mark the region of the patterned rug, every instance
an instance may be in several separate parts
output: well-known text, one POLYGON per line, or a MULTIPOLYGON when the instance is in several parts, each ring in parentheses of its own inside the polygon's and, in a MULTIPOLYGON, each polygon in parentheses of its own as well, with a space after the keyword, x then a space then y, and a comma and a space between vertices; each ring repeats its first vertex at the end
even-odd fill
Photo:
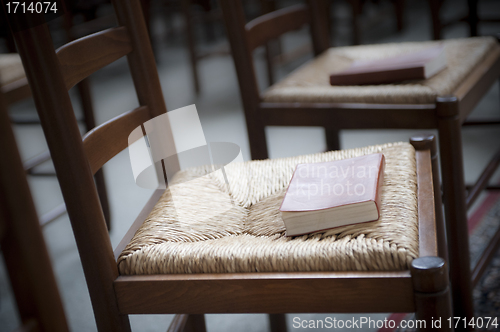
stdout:
MULTIPOLYGON (((487 270, 473 292, 476 317, 497 317, 500 321, 500 251, 497 251, 487 270)), ((500 225, 500 194, 490 194, 485 203, 482 204, 487 204, 491 202, 491 207, 484 215, 477 226, 472 229, 470 240, 471 260, 473 266, 477 261, 481 253, 489 241, 500 225)), ((474 222, 474 214, 470 219, 474 222)), ((498 329, 487 329, 490 330, 500 330, 498 329)))

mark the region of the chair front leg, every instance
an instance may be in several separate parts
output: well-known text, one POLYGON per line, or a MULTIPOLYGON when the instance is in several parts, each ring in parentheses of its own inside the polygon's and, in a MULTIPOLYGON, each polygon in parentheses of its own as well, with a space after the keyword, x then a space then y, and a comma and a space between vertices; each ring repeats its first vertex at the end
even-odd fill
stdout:
POLYGON ((443 189, 445 208, 445 217, 447 228, 447 238, 453 302, 453 316, 470 319, 473 317, 473 310, 470 267, 468 232, 463 163, 461 131, 461 125, 458 110, 459 103, 455 97, 437 98, 438 123, 443 189))
POLYGON ((327 151, 341 150, 340 149, 340 131, 335 129, 331 129, 325 128, 325 133, 327 145, 327 151))
POLYGON ((453 331, 453 325, 448 320, 452 315, 448 271, 446 263, 441 257, 426 256, 413 260, 411 267, 412 280, 414 289, 415 299, 417 325, 420 331, 433 331, 437 330, 444 331, 453 331))
POLYGON ((284 314, 269 314, 269 317, 271 332, 287 332, 286 315, 284 314))

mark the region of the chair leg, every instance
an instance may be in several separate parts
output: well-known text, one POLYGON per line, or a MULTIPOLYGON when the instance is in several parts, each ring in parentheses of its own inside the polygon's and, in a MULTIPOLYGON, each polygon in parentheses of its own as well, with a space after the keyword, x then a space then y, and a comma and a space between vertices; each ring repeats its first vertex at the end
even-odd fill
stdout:
POLYGON ((394 0, 394 6, 396 15, 397 27, 397 31, 402 31, 404 26, 404 0, 394 0))
POLYGON ((111 218, 110 209, 107 192, 107 188, 105 182, 103 169, 99 169, 94 176, 98 193, 106 224, 108 231, 111 231, 111 218))
POLYGON ((362 4, 361 4, 360 0, 351 0, 350 3, 351 3, 352 17, 351 25, 352 35, 352 45, 359 45, 360 43, 360 36, 359 21, 358 19, 361 12, 361 8, 362 4))
POLYGON ((478 14, 478 1, 476 0, 468 0, 468 16, 467 20, 469 25, 470 36, 472 37, 474 36, 478 36, 478 21, 479 23, 478 14))
POLYGON ((465 191, 462 150, 461 125, 458 113, 458 100, 454 97, 437 98, 437 111, 439 116, 438 125, 443 183, 443 188, 449 259, 454 313, 455 317, 467 318, 467 321, 473 317, 473 311, 468 234, 467 215, 465 199, 465 191))
POLYGON ((448 273, 446 263, 442 258, 429 256, 417 258, 413 261, 410 269, 411 271, 415 297, 416 317, 419 325, 420 331, 433 331, 437 330, 444 331, 453 331, 448 320, 452 315, 448 273))
POLYGON ((265 130, 265 127, 254 122, 259 120, 257 119, 249 120, 249 116, 246 116, 247 124, 247 128, 252 160, 260 160, 269 158, 268 153, 265 130))
POLYGON ((206 329, 205 318, 203 314, 193 315, 190 314, 184 329, 185 332, 206 332, 206 329))
POLYGON ((193 81, 195 92, 198 95, 200 92, 200 86, 198 73, 197 62, 197 56, 196 51, 195 38, 193 28, 193 23, 191 11, 192 0, 182 0, 181 3, 185 24, 185 36, 187 43, 190 61, 191 63, 191 69, 193 81))
POLYGON ((442 5, 443 0, 428 0, 429 5, 431 13, 432 20, 433 38, 435 40, 440 40, 441 38, 441 33, 442 27, 440 17, 440 9, 442 5))
POLYGON ((325 128, 325 133, 327 145, 327 151, 340 150, 340 139, 339 134, 340 134, 339 130, 325 128))
MULTIPOLYGON (((96 127, 95 119, 90 88, 90 83, 88 78, 81 81, 77 86, 82 106, 83 115, 83 119, 85 124, 85 128, 87 132, 96 127)), ((104 179, 104 174, 101 168, 94 176, 98 193, 106 223, 109 232, 111 230, 110 213, 109 203, 108 199, 107 190, 104 179)))
POLYGON ((275 81, 274 74, 274 70, 273 59, 275 55, 275 50, 273 46, 276 46, 271 42, 266 43, 265 48, 266 67, 267 73, 268 84, 269 86, 273 85, 275 81))
POLYGON ((269 317, 271 332, 287 332, 286 315, 284 314, 269 314, 269 317))

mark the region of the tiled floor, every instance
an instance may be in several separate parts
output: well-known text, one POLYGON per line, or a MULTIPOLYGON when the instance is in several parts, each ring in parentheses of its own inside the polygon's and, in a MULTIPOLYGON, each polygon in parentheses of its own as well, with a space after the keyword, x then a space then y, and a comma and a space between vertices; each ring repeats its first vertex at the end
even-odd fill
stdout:
MULTIPOLYGON (((226 141, 238 144, 242 149, 244 158, 250 159, 244 117, 232 60, 229 56, 209 58, 200 63, 202 94, 196 97, 192 89, 187 54, 179 38, 165 42, 162 21, 156 21, 155 37, 159 61, 158 69, 167 105, 170 110, 195 103, 199 113, 207 141, 226 141)), ((95 324, 86 285, 69 221, 66 215, 47 226, 44 230, 70 324, 73 331, 95 331, 95 324)), ((129 162, 127 151, 121 153, 105 166, 106 180, 109 190, 113 228, 111 235, 113 245, 117 244, 152 192, 135 186, 129 162)), ((97 120, 101 123, 138 105, 126 65, 123 59, 92 76, 92 84, 97 120)), ((426 40, 430 39, 430 24, 426 1, 407 0, 406 27, 401 33, 395 32, 393 19, 382 21, 361 35, 363 43, 376 43, 426 40)), ((298 128, 274 127, 267 129, 270 157, 279 157, 318 152, 325 149, 323 128, 298 128)), ((489 128, 467 128, 463 130, 466 180, 472 182, 500 143, 500 132, 498 126, 489 128)), ((209 331, 264 331, 269 328, 265 315, 207 315, 207 323, 209 331)), ((406 141, 416 131, 400 130, 352 130, 342 132, 342 147, 348 148, 395 141, 406 141)), ((63 201, 55 177, 30 177, 29 180, 39 213, 43 214, 63 201)), ((29 158, 44 150, 46 146, 39 126, 16 126, 15 130, 23 157, 29 158)), ((3 265, 0 269, 0 331, 11 331, 17 322, 3 265)), ((131 316, 133 331, 165 331, 172 316, 131 316)), ((475 111, 473 116, 494 116, 499 114, 499 87, 496 83, 475 111)), ((337 5, 337 17, 335 45, 347 45, 349 28, 343 23, 349 12, 344 2, 337 5)), ((27 100, 11 108, 12 115, 27 116, 34 114, 33 103, 27 100)), ((480 12, 500 13, 500 3, 493 0, 481 1, 480 12)), ((467 36, 467 27, 461 24, 446 31, 445 38, 467 36)), ((447 1, 449 13, 456 14, 463 10, 465 1, 447 1)), ((307 39, 304 31, 285 40, 285 47, 297 44, 307 39)), ((480 31, 485 34, 500 32, 500 25, 491 25, 480 31)), ((257 64, 261 80, 265 81, 264 69, 260 57, 257 64)), ((279 69, 281 76, 293 69, 293 64, 279 69)), ((299 315, 303 319, 310 317, 318 319, 326 315, 299 315)), ((298 315, 288 315, 289 327, 292 331, 292 318, 298 315)), ((334 315, 338 318, 348 318, 354 315, 334 315)), ((370 315, 374 320, 386 315, 370 315)))

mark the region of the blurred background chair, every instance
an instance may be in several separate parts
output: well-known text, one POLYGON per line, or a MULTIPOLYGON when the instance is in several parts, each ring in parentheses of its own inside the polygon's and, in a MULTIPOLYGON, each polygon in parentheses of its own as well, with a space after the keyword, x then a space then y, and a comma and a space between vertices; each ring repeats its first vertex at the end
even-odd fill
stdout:
POLYGON ((65 332, 69 331, 63 306, 47 249, 30 191, 21 159, 19 154, 7 111, 2 94, 0 94, 0 150, 2 154, 0 161, 0 245, 9 276, 12 289, 15 297, 21 325, 17 331, 65 332))
MULTIPOLYGON (((382 7, 383 1, 361 0, 348 0, 351 7, 351 45, 357 45, 361 44, 361 34, 363 30, 369 29, 372 25, 384 20, 390 15, 394 15, 396 18, 396 27, 397 31, 401 31, 404 26, 404 0, 392 0, 390 1, 393 8, 382 9, 383 12, 379 12, 373 15, 371 20, 369 19, 362 20, 360 16, 363 12, 363 9, 368 3, 374 7, 382 7)), ((379 11, 381 11, 381 8, 375 8, 379 11)))
MULTIPOLYGON (((455 24, 464 23, 468 25, 470 36, 480 36, 479 28, 480 24, 500 24, 500 16, 491 16, 499 13, 491 13, 480 15, 478 12, 478 8, 481 3, 479 0, 467 0, 467 12, 464 16, 449 18, 451 17, 443 17, 443 7, 451 4, 451 1, 439 0, 430 0, 428 1, 432 19, 433 38, 436 40, 442 39, 443 35, 443 29, 455 24)), ((455 5, 457 1, 453 1, 454 5, 455 5)))
MULTIPOLYGON (((328 149, 339 149, 338 131, 342 129, 398 128, 413 129, 439 129, 440 157, 443 176, 443 188, 455 316, 473 317, 471 278, 468 243, 467 209, 477 197, 471 193, 485 187, 488 181, 479 180, 466 198, 462 156, 461 127, 474 107, 500 75, 500 45, 492 39, 464 39, 444 42, 448 50, 448 68, 431 79, 435 84, 426 85, 425 81, 398 85, 360 86, 346 87, 330 86, 328 73, 344 64, 344 68, 355 59, 369 58, 375 54, 397 54, 406 48, 407 52, 431 46, 432 43, 417 43, 365 46, 354 48, 329 49, 327 1, 309 1, 309 5, 296 5, 261 16, 247 23, 241 1, 221 0, 222 7, 237 73, 249 137, 252 159, 268 158, 265 126, 324 126, 328 149), (255 49, 287 32, 296 30, 309 23, 316 58, 291 74, 282 81, 260 93, 255 74, 252 54, 255 49), (458 53, 462 58, 455 58, 458 53)), ((491 243, 493 253, 500 243, 495 237, 491 243)), ((494 174, 494 169, 487 172, 485 178, 489 179, 494 174)))

